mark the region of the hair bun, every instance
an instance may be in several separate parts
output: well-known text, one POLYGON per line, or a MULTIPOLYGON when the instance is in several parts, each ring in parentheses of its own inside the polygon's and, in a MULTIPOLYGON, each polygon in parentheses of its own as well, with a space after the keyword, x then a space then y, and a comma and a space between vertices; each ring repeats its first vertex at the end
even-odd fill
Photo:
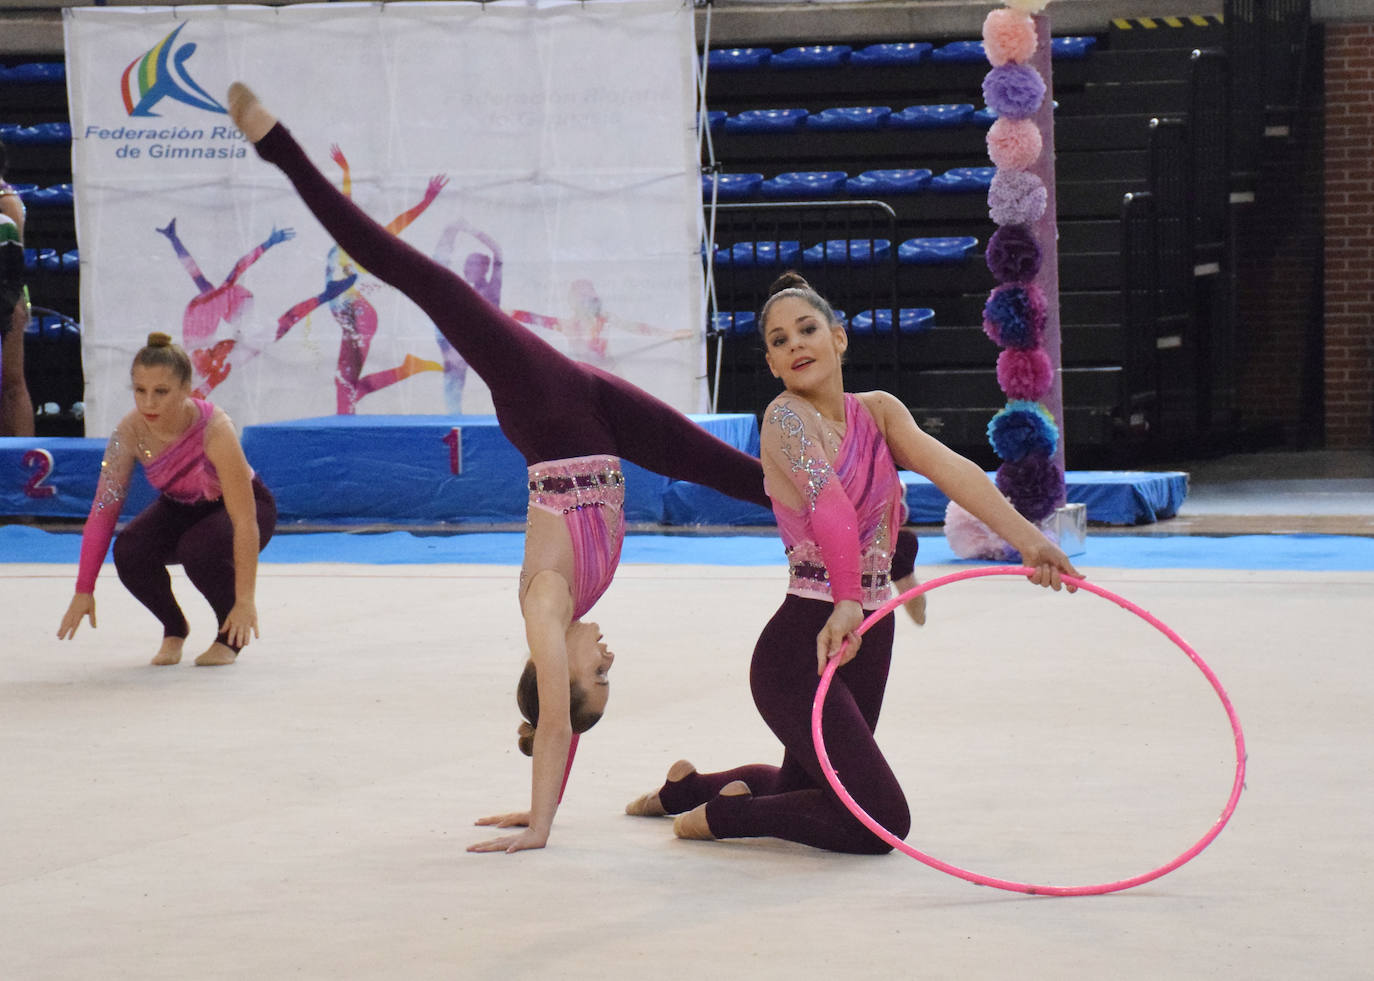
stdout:
POLYGON ((769 287, 769 297, 784 290, 796 288, 807 289, 811 288, 806 279, 794 270, 788 270, 776 279, 769 287))
POLYGON ((147 337, 147 346, 155 348, 163 348, 172 346, 173 340, 171 336, 162 332, 150 332, 147 337))
POLYGON ((520 750, 524 755, 532 757, 534 746, 534 736, 537 728, 526 721, 522 721, 518 728, 518 745, 520 750))

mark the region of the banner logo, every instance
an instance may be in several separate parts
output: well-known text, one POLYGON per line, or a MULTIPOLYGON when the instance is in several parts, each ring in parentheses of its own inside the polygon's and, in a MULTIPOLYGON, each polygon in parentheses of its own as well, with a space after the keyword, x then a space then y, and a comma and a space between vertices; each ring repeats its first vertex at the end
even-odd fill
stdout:
POLYGON ((227 111, 190 77, 185 64, 197 50, 195 42, 188 42, 173 50, 177 36, 187 24, 183 23, 140 58, 133 60, 124 71, 121 80, 121 92, 128 115, 132 117, 150 117, 160 115, 151 110, 165 97, 208 111, 227 115, 227 111))

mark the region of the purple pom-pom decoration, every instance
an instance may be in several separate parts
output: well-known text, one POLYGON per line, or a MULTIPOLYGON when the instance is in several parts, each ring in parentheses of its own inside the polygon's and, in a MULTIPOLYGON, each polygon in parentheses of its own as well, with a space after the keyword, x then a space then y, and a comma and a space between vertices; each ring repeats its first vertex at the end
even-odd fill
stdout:
POLYGON ((1008 348, 998 356, 996 371, 999 384, 1008 397, 1018 400, 1038 400, 1048 393, 1053 384, 1054 372, 1052 362, 1043 348, 1037 347, 1027 350, 1008 348))
POLYGON ((1003 225, 991 235, 988 241, 985 258, 988 269, 999 283, 1025 283, 1035 278, 1040 269, 1042 258, 1040 247, 1035 237, 1026 225, 1003 225))
POLYGON ((1035 174, 1022 170, 998 170, 993 176, 988 193, 989 214, 992 221, 999 225, 1031 225, 1043 216, 1047 206, 1048 192, 1042 180, 1035 174))
POLYGON ((1033 523, 1038 523, 1051 515, 1063 500, 1064 478, 1059 466, 1046 454, 1032 453, 1018 461, 1007 461, 1000 466, 995 477, 996 485, 1016 510, 1033 523))
POLYGON ((1002 562, 1019 562, 1019 553, 982 522, 957 504, 952 501, 947 505, 944 530, 946 538, 954 554, 962 558, 985 559, 1002 562))
POLYGON ((1017 461, 1031 453, 1054 454, 1058 440, 1058 429, 1053 419, 1041 404, 1025 400, 1012 400, 990 420, 987 429, 990 444, 998 456, 1005 461, 1017 461))
POLYGON ((1046 86, 1038 71, 1027 65, 1008 63, 991 69, 985 77, 982 87, 985 102, 1000 118, 1023 119, 1034 115, 1043 102, 1046 92, 1046 86))
POLYGON ((1036 348, 1041 344, 1047 317, 1047 302, 1042 290, 1036 285, 1008 284, 994 288, 985 304, 983 330, 992 341, 1002 347, 1026 349, 1036 348))

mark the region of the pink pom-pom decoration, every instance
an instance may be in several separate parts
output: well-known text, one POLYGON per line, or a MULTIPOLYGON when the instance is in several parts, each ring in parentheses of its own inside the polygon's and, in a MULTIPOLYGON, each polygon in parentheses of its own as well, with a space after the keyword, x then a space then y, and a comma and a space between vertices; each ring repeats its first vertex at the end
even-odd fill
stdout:
POLYGON ((1040 156, 1043 148, 1043 138, 1038 126, 1030 119, 999 118, 991 126, 986 137, 989 158, 996 167, 1017 170, 1028 170, 1040 156))
POLYGON ((946 508, 944 531, 947 541, 955 555, 964 558, 988 559, 996 561, 1019 561, 1019 553, 982 522, 952 500, 946 508))
POLYGON ((1044 215, 1048 202, 1048 192, 1042 180, 1031 172, 1020 170, 998 170, 993 176, 988 193, 989 216, 993 222, 999 225, 1032 225, 1044 215))
POLYGON ((1039 400, 1050 390, 1054 379, 1054 372, 1051 360, 1043 348, 1028 349, 1006 348, 999 355, 996 369, 999 384, 1008 398, 1026 400, 1039 400))
POLYGON ((1024 63, 1034 54, 1037 46, 1035 27, 1030 15, 1023 11, 998 7, 988 14, 983 25, 984 48, 989 62, 995 67, 1009 62, 1024 63))

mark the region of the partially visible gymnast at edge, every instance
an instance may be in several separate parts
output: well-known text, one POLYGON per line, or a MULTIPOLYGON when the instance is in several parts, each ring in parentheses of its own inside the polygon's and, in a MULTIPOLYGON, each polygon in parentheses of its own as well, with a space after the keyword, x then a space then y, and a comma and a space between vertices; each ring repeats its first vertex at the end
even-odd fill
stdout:
POLYGON ((257 560, 275 528, 277 509, 271 494, 249 466, 231 420, 222 409, 191 395, 192 365, 189 356, 164 333, 153 332, 132 360, 131 377, 135 407, 112 431, 102 463, 91 511, 84 525, 76 590, 57 632, 60 639, 72 638, 84 617, 96 628, 95 585, 137 462, 161 496, 114 538, 114 563, 124 586, 163 623, 164 640, 150 663, 164 666, 178 664, 190 628, 173 594, 166 565, 180 563, 194 585, 212 605, 219 627, 215 640, 194 662, 200 666, 229 665, 259 629, 255 600, 257 560))
POLYGON ((404 293, 428 315, 442 335, 489 386, 500 429, 527 460, 530 492, 519 598, 530 655, 517 688, 517 703, 528 721, 521 726, 520 749, 533 757, 530 810, 479 819, 478 824, 526 830, 471 845, 469 851, 510 852, 546 845, 576 744, 576 737, 598 721, 608 701, 611 655, 596 624, 582 619, 609 586, 619 560, 625 524, 622 458, 668 477, 704 484, 738 499, 768 507, 760 461, 714 437, 673 408, 608 372, 570 359, 492 305, 458 275, 387 232, 323 177, 291 135, 241 83, 234 83, 227 96, 231 118, 264 159, 282 170, 307 206, 341 248, 374 275, 404 293))
POLYGON ((794 272, 777 280, 758 318, 768 366, 787 389, 766 410, 761 437, 763 469, 791 569, 787 596, 759 637, 751 663, 750 684, 757 709, 785 748, 781 766, 753 764, 718 773, 700 773, 685 759, 673 764, 662 787, 629 803, 626 813, 643 816, 677 815, 673 829, 680 838, 776 837, 838 852, 881 854, 892 850, 853 816, 830 788, 815 753, 809 721, 820 674, 849 638, 826 699, 822 722, 828 753, 847 790, 876 821, 901 838, 911 829, 907 800, 874 738, 891 660, 893 617, 882 618, 859 640, 854 633, 866 615, 889 599, 888 568, 903 495, 896 465, 921 473, 1020 552, 1023 564, 1036 568, 1029 581, 1059 590, 1062 574, 1080 576, 1064 553, 1008 503, 979 467, 922 431, 900 400, 881 390, 852 395, 843 390, 841 362, 848 338, 827 301, 794 272))

